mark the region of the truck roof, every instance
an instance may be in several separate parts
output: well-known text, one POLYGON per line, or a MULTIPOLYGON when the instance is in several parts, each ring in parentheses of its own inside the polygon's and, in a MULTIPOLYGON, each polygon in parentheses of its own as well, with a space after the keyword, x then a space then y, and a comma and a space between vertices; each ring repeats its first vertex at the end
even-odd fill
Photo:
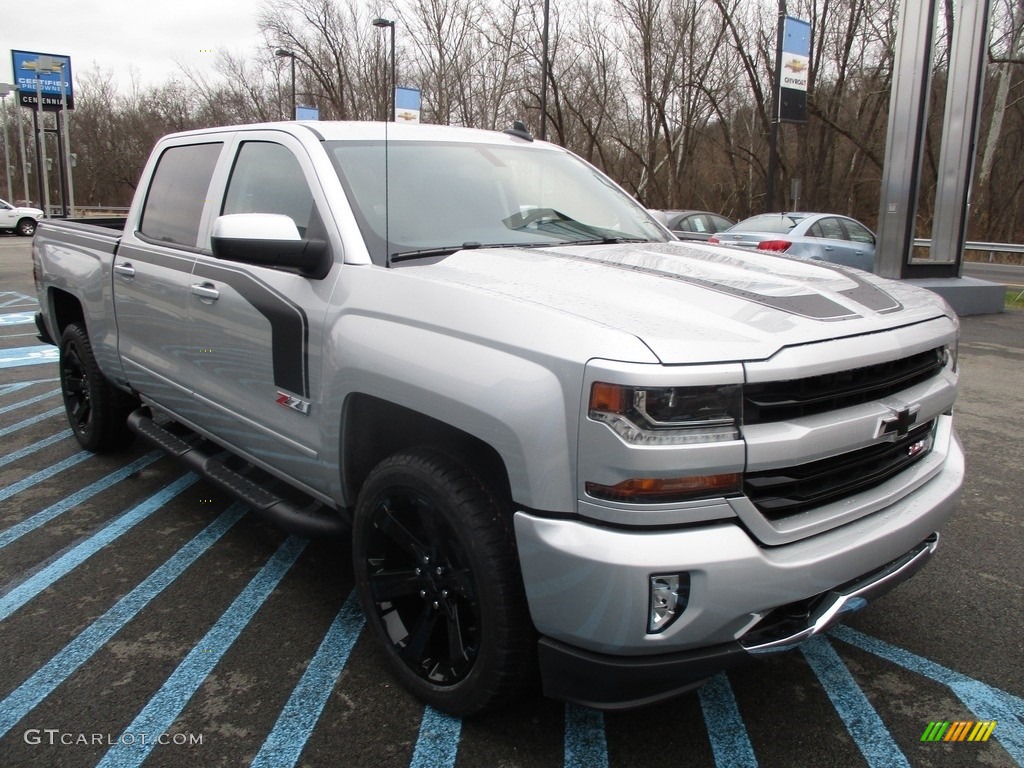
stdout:
POLYGON ((209 135, 214 133, 263 130, 276 130, 302 137, 302 132, 311 132, 322 140, 380 140, 386 137, 390 141, 427 141, 519 145, 526 144, 558 150, 557 146, 545 142, 529 140, 502 132, 463 127, 404 123, 391 123, 364 121, 283 121, 279 122, 248 124, 201 129, 171 134, 165 138, 209 135))

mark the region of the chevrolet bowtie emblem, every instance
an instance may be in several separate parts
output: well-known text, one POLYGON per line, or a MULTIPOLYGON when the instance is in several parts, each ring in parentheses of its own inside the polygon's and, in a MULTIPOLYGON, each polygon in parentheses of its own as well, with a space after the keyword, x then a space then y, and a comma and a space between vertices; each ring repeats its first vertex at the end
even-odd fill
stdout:
POLYGON ((920 405, 891 410, 893 415, 880 419, 876 438, 886 438, 891 440, 908 435, 911 427, 916 423, 920 405))

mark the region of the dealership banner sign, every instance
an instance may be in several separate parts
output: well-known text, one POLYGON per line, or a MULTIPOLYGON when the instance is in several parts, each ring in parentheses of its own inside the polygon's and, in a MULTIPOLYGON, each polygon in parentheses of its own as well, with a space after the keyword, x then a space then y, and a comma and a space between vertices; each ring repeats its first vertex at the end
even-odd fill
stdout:
POLYGON ((784 17, 783 24, 781 53, 778 58, 776 75, 779 91, 777 103, 779 111, 777 119, 782 122, 807 122, 807 94, 810 71, 810 57, 811 27, 808 21, 790 17, 784 17))
POLYGON ((396 87, 395 92, 395 116, 396 122, 402 122, 419 123, 421 111, 421 93, 419 89, 404 87, 396 87))
POLYGON ((68 110, 74 108, 73 82, 70 57, 62 55, 12 50, 12 62, 16 88, 19 94, 19 102, 21 106, 37 109, 37 92, 41 93, 44 111, 59 111, 62 107, 62 89, 66 98, 68 110), (46 65, 46 59, 50 59, 48 67, 39 67, 41 58, 46 65))

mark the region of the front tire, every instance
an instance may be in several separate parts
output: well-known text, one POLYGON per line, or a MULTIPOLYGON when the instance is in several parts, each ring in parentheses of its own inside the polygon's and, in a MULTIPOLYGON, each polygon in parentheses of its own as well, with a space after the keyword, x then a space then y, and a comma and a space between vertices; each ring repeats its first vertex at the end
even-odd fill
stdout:
POLYGON ((413 694, 437 709, 457 716, 471 715, 502 706, 518 695, 532 675, 534 641, 518 564, 510 518, 475 472, 441 451, 422 449, 389 457, 371 472, 360 494, 353 526, 353 556, 357 587, 371 631, 397 677, 413 694))
POLYGON ((19 221, 16 228, 17 235, 29 237, 33 236, 36 230, 36 221, 29 218, 24 218, 19 221))
POLYGON ((72 322, 65 328, 60 341, 60 378, 64 403, 69 423, 76 438, 82 447, 93 452, 105 452, 125 447, 132 442, 134 435, 127 426, 127 416, 136 404, 129 396, 111 386, 100 370, 94 356, 88 336, 83 326, 72 322))

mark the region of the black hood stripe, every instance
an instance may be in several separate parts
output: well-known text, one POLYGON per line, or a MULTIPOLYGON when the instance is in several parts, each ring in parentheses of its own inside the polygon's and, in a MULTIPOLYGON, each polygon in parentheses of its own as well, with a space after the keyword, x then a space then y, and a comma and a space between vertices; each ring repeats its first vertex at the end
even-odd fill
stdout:
MULTIPOLYGON (((544 249, 564 258, 604 265, 627 271, 672 279, 799 316, 824 321, 841 321, 862 317, 858 313, 820 294, 813 293, 796 296, 769 296, 733 286, 678 273, 640 265, 595 258, 555 248, 544 249)), ((815 262, 813 266, 839 272, 844 278, 854 282, 854 288, 836 292, 878 313, 891 313, 903 308, 901 303, 884 291, 854 274, 834 265, 815 262)), ((653 244, 644 247, 645 252, 652 252, 668 258, 678 258, 679 254, 672 250, 653 244)), ((729 256, 724 260, 749 269, 750 263, 729 256)), ((724 259, 711 259, 720 262, 724 259)))

